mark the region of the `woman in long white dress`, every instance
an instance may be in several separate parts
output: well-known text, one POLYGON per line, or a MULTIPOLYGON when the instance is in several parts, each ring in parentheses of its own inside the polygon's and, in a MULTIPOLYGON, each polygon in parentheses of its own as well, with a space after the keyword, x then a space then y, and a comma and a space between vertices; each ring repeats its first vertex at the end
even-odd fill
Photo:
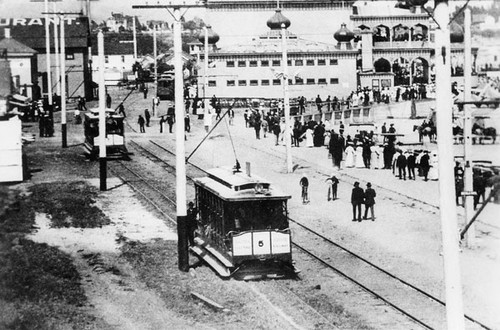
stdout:
POLYGON ((428 179, 431 180, 438 180, 439 177, 438 172, 438 156, 436 151, 433 151, 430 157, 430 166, 431 166, 428 173, 428 179))
POLYGON ((365 168, 365 165, 363 159, 363 148, 361 144, 358 144, 355 151, 355 167, 358 168, 365 168))
POLYGON ((306 140, 306 147, 312 147, 314 146, 313 141, 313 130, 311 128, 307 128, 306 132, 304 133, 306 140))
POLYGON ((383 169, 385 168, 384 155, 384 147, 383 145, 379 145, 377 148, 378 154, 378 167, 379 169, 383 169))
POLYGON ((346 147, 345 151, 346 155, 345 160, 345 167, 351 168, 354 167, 355 163, 355 152, 353 147, 352 144, 350 144, 346 147))

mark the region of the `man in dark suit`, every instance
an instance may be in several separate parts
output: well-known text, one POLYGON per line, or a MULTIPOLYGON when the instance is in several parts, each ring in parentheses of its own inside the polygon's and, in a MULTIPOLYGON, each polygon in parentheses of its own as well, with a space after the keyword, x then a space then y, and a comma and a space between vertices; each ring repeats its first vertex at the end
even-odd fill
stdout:
POLYGON ((356 181, 354 184, 354 188, 352 190, 351 198, 351 202, 353 209, 353 217, 352 221, 357 221, 361 222, 362 221, 361 217, 361 206, 364 202, 364 191, 363 189, 359 187, 359 182, 356 181), (357 211, 357 217, 356 214, 356 209, 357 211))
POLYGON ((420 168, 421 166, 423 176, 425 181, 428 181, 428 174, 430 167, 429 158, 430 160, 429 155, 427 150, 425 150, 423 155, 420 160, 420 168))
POLYGON ((369 181, 367 184, 367 188, 364 193, 365 205, 365 211, 363 219, 367 219, 368 211, 369 209, 371 212, 371 220, 373 221, 375 220, 374 211, 374 207, 376 194, 375 190, 371 188, 371 184, 369 181))

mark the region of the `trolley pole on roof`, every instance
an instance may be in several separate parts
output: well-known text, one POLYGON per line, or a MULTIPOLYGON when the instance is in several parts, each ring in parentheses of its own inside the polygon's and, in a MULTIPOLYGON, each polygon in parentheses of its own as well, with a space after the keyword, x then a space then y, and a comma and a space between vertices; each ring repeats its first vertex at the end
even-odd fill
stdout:
POLYGON ((107 189, 106 178, 107 180, 106 137, 106 114, 105 99, 106 97, 104 71, 105 62, 104 49, 104 36, 101 30, 98 33, 98 56, 99 74, 98 78, 99 84, 99 156, 100 178, 100 191, 106 191, 107 189))
MULTIPOLYGON (((464 142, 464 159, 465 163, 464 174, 464 192, 465 226, 469 222, 474 214, 473 187, 473 173, 471 155, 472 143, 471 139, 472 127, 471 105, 464 104, 464 124, 463 128, 464 142)), ((471 50, 471 12, 470 8, 466 8, 464 12, 464 68, 464 101, 471 100, 471 73, 472 69, 471 50)), ((475 246, 475 227, 473 223, 469 228, 466 235, 466 245, 471 248, 475 246)))
POLYGON ((445 282, 447 329, 452 330, 461 330, 465 328, 464 320, 461 278, 460 274, 458 230, 454 186, 454 175, 453 171, 454 163, 452 135, 452 106, 450 61, 451 63, 449 20, 449 8, 447 0, 435 0, 434 18, 437 24, 435 35, 436 98, 436 104, 437 126, 439 130, 437 138, 439 155, 439 173, 440 211, 445 282))

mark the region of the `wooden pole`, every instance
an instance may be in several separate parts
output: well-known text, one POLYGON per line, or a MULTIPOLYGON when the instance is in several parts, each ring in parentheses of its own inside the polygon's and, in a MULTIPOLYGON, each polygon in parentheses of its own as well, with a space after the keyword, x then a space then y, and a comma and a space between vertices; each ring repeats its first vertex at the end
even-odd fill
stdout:
POLYGON ((454 175, 453 171, 454 163, 452 135, 452 109, 450 57, 450 34, 448 26, 449 20, 449 9, 447 0, 435 0, 434 16, 438 25, 435 34, 436 99, 436 116, 438 131, 437 137, 439 156, 439 170, 440 212, 442 232, 442 241, 444 261, 444 271, 446 295, 446 304, 447 326, 448 330, 464 330, 464 320, 459 258, 459 247, 454 185, 454 175))
POLYGON ((61 46, 60 59, 61 68, 60 73, 61 74, 60 79, 61 92, 60 96, 61 102, 61 123, 62 143, 62 147, 65 148, 67 147, 67 138, 66 115, 66 62, 65 58, 66 54, 65 49, 65 18, 64 14, 61 14, 60 19, 60 36, 61 40, 60 45, 61 46))
MULTIPOLYGON (((49 16, 47 15, 45 17, 45 32, 46 38, 45 42, 46 46, 46 60, 47 82, 47 90, 49 107, 51 107, 53 102, 52 97, 52 87, 51 66, 51 62, 50 39, 50 28, 49 23, 50 25, 49 16)), ((48 12, 48 0, 44 0, 44 9, 46 13, 48 12)))
MULTIPOLYGON (((467 104, 464 104, 464 159, 465 163, 464 174, 464 200, 465 218, 464 225, 467 225, 474 213, 473 179, 473 174, 471 154, 472 148, 472 126, 471 105, 467 104)), ((472 65, 471 42, 471 10, 466 7, 464 14, 465 14, 464 21, 464 83, 464 101, 471 100, 471 77, 472 65)), ((466 235, 466 245, 471 248, 475 246, 475 226, 471 223, 466 235)))
POLYGON ((290 117, 289 91, 288 86, 288 66, 287 45, 286 26, 283 22, 281 26, 282 48, 283 83, 284 103, 285 129, 283 133, 285 141, 286 151, 287 173, 293 173, 293 166, 291 150, 290 117))
POLYGON ((181 20, 180 7, 174 8, 174 51, 175 95, 175 116, 176 126, 175 130, 176 142, 176 196, 177 218, 178 240, 178 264, 179 270, 187 272, 189 269, 189 256, 188 251, 187 228, 186 182, 185 145, 184 118, 185 114, 183 96, 183 70, 182 51, 181 28, 181 20))
POLYGON ((107 187, 106 183, 107 175, 106 132, 106 107, 105 102, 106 96, 104 70, 105 63, 104 46, 104 37, 102 31, 99 31, 98 36, 98 52, 99 74, 99 143, 99 153, 100 175, 100 191, 106 191, 107 187))

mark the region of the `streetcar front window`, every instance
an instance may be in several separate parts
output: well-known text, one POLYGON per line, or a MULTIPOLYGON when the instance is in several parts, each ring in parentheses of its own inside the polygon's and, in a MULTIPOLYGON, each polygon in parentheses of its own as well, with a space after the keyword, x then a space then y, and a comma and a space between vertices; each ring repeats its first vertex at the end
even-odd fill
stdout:
POLYGON ((227 226, 235 231, 274 229, 284 229, 288 228, 288 224, 286 210, 286 201, 276 201, 257 201, 236 203, 229 214, 227 226))

